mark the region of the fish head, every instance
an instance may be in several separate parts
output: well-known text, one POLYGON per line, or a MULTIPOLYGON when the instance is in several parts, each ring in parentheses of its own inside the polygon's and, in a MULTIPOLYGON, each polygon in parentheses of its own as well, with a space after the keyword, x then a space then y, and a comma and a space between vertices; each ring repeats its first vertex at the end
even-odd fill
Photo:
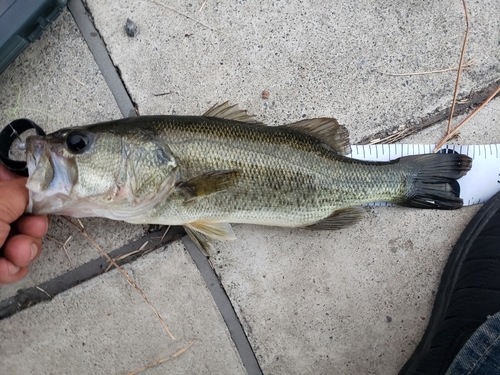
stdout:
POLYGON ((97 216, 132 222, 140 222, 144 216, 161 198, 165 198, 174 187, 177 174, 176 162, 167 146, 151 134, 139 130, 126 132, 118 130, 102 129, 97 126, 88 126, 62 129, 46 136, 31 136, 26 139, 27 166, 29 174, 26 186, 29 190, 30 201, 26 212, 37 214, 59 214, 77 217, 97 216))

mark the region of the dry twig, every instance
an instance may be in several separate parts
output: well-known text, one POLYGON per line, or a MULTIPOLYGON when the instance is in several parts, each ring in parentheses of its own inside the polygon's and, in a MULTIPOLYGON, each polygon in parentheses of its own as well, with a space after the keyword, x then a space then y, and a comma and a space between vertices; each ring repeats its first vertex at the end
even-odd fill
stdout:
POLYGON ((160 240, 160 243, 162 243, 164 239, 171 227, 170 224, 166 229, 160 240))
POLYGON ((189 348, 198 340, 194 339, 193 340, 173 354, 159 360, 151 363, 137 370, 131 372, 126 375, 136 375, 146 370, 147 369, 157 366, 161 364, 177 357, 181 355, 189 349, 189 348))
POLYGON ((60 245, 64 252, 71 266, 74 267, 74 263, 72 261, 70 257, 67 249, 66 246, 68 243, 72 238, 71 234, 66 240, 64 243, 60 241, 59 241, 52 237, 48 235, 47 235, 44 237, 60 245))
POLYGON ((494 90, 492 94, 490 94, 486 100, 470 114, 458 125, 441 140, 436 146, 433 151, 433 152, 437 152, 446 142, 456 135, 461 128, 471 119, 490 101, 498 94, 500 93, 500 86, 494 90))
POLYGON ((199 21, 188 15, 177 10, 176 9, 161 2, 156 0, 149 0, 152 2, 156 4, 172 11, 180 15, 193 21, 194 22, 199 24, 215 32, 217 32, 217 30, 199 21))
MULTIPOLYGON (((142 251, 147 246, 148 242, 147 240, 139 249, 133 251, 126 254, 121 255, 112 259, 116 262, 117 262, 127 258, 128 257, 136 254, 142 251)), ((111 267, 113 267, 113 264, 110 263, 104 272, 108 272, 111 267)))
POLYGON ((437 152, 446 142, 456 135, 461 128, 471 119, 491 100, 500 92, 500 86, 490 94, 486 100, 468 116, 459 124, 452 130, 451 128, 451 124, 454 113, 455 106, 457 99, 458 88, 462 69, 462 65, 465 52, 466 44, 468 36, 469 28, 469 23, 468 12, 465 0, 462 0, 465 15, 466 25, 466 30, 462 47, 460 58, 459 69, 457 73, 457 77, 456 81, 454 94, 447 127, 446 133, 442 140, 437 144, 433 151, 433 152, 437 152))
POLYGON ((174 340, 174 337, 167 326, 158 312, 154 307, 145 294, 126 272, 103 250, 87 232, 81 221, 77 219, 80 226, 77 225, 68 218, 64 216, 63 217, 68 223, 74 227, 87 238, 87 239, 106 259, 122 273, 130 284, 137 290, 153 311, 156 316, 157 317, 169 336, 174 340))
POLYGON ((465 0, 462 0, 465 16, 466 25, 466 29, 460 57, 455 86, 454 92, 450 114, 448 122, 446 134, 448 135, 451 130, 451 125, 455 107, 461 75, 463 62, 465 51, 469 30, 469 23, 468 12, 465 0))
POLYGON ((63 71, 67 76, 71 78, 76 82, 83 86, 86 86, 85 83, 78 79, 76 77, 65 71, 63 71))
MULTIPOLYGON (((378 72, 385 75, 394 76, 406 76, 425 75, 437 73, 441 73, 450 71, 459 70, 459 67, 452 67, 448 68, 436 70, 418 72, 398 73, 394 73, 378 72)), ((472 67, 474 63, 474 62, 473 58, 463 65, 462 70, 466 70, 471 67, 472 67)))
POLYGON ((201 12, 205 6, 207 2, 207 0, 203 0, 203 1, 199 10, 199 12, 201 12))
POLYGON ((47 292, 45 290, 38 286, 34 286, 37 287, 35 288, 41 291, 46 294, 49 298, 52 298, 52 296, 47 292))

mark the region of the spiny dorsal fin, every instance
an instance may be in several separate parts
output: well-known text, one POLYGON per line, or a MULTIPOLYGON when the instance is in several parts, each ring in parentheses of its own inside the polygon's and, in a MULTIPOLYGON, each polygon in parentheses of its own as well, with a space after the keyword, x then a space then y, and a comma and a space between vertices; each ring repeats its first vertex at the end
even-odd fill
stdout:
POLYGON ((253 115, 249 115, 246 110, 239 109, 237 104, 231 106, 228 101, 221 104, 216 104, 203 114, 203 116, 208 117, 212 117, 243 122, 251 123, 256 124, 262 124, 255 120, 253 115))
POLYGON ((290 128, 309 135, 319 139, 332 148, 339 154, 344 155, 350 154, 349 134, 346 128, 338 123, 336 119, 332 118, 316 118, 314 119, 307 119, 290 124, 282 125, 283 127, 290 128))
POLYGON ((195 177, 187 181, 179 183, 177 187, 181 193, 185 196, 185 204, 194 201, 194 200, 226 189, 237 184, 242 172, 241 170, 223 170, 221 171, 210 171, 195 177))
POLYGON ((203 254, 207 256, 210 249, 210 244, 212 240, 232 240, 236 239, 233 229, 229 223, 221 222, 199 221, 184 224, 185 229, 192 241, 196 244, 203 254))
POLYGON ((361 220, 365 212, 363 208, 358 206, 353 206, 355 207, 350 207, 339 209, 335 211, 328 217, 314 224, 304 227, 304 229, 317 230, 336 230, 351 226, 361 220))

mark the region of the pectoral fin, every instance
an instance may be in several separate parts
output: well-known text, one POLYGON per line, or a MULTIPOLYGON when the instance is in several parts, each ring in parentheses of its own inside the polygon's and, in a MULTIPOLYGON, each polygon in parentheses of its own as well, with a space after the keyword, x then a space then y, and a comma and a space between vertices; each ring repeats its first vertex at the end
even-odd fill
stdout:
POLYGON ((348 227, 355 224, 363 218, 365 212, 363 208, 358 206, 354 206, 340 209, 335 211, 328 217, 314 224, 304 227, 304 229, 317 230, 336 230, 348 227))
POLYGON ((349 135, 347 130, 344 126, 339 124, 335 118, 316 118, 314 119, 308 119, 285 125, 281 127, 289 128, 317 138, 333 149, 339 154, 346 155, 350 153, 349 135))
POLYGON ((198 221, 185 224, 184 227, 187 233, 191 239, 206 256, 208 256, 208 252, 210 248, 210 244, 212 240, 232 240, 236 238, 230 223, 202 221, 198 221))
POLYGON ((185 197, 185 204, 189 203, 199 198, 221 191, 225 190, 232 186, 236 185, 242 172, 239 170, 224 170, 222 171, 211 171, 195 177, 187 181, 179 183, 177 186, 178 191, 185 197))

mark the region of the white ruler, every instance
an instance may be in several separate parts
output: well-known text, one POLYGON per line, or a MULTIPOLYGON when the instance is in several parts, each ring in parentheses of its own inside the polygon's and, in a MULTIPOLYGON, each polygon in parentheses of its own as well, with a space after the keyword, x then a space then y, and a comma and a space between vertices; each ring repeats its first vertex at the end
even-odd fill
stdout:
MULTIPOLYGON (((465 206, 476 204, 483 203, 500 190, 500 144, 492 144, 488 145, 472 145, 468 146, 454 145, 443 146, 442 150, 451 150, 461 154, 465 154, 473 159, 471 170, 465 176, 458 180, 460 187, 460 196, 463 200, 465 206)), ((404 156, 431 153, 436 145, 408 144, 381 144, 379 145, 351 145, 352 152, 348 157, 362 160, 379 161, 389 161, 404 156)))

